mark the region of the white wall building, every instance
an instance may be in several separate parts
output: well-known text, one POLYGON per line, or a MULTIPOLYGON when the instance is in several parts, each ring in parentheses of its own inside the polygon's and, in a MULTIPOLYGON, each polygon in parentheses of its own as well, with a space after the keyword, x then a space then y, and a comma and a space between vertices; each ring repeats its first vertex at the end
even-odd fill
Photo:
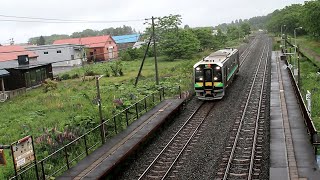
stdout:
POLYGON ((37 61, 40 63, 52 63, 53 68, 54 67, 69 66, 78 66, 82 64, 82 63, 86 58, 84 47, 83 45, 69 44, 54 44, 56 45, 51 45, 31 46, 25 47, 26 50, 32 51, 38 55, 37 61), (83 56, 82 58, 82 54, 83 52, 83 56))

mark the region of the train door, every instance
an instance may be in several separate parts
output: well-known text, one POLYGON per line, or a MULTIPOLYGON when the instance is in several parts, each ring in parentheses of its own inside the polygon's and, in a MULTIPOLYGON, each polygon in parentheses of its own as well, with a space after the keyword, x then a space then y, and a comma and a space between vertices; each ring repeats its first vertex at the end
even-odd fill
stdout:
POLYGON ((205 68, 204 71, 204 85, 205 89, 209 89, 212 90, 213 88, 213 75, 212 75, 213 73, 211 68, 205 68))

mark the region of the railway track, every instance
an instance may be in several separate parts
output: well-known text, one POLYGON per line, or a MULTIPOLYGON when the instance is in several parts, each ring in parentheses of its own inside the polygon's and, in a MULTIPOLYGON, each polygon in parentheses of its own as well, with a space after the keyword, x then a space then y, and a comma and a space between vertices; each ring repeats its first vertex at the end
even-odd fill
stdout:
POLYGON ((259 64, 257 68, 246 99, 242 115, 237 119, 230 134, 231 134, 222 157, 222 162, 219 167, 216 177, 218 179, 259 179, 260 172, 262 164, 261 161, 264 126, 265 101, 267 96, 265 87, 266 83, 267 64, 269 57, 269 42, 264 47, 261 55, 259 64))
POLYGON ((199 130, 200 127, 204 122, 209 113, 214 106, 214 102, 203 102, 187 120, 161 151, 139 177, 138 179, 163 179, 167 177, 172 170, 180 156, 182 155, 188 145, 199 130))
POLYGON ((257 42, 257 38, 255 38, 248 47, 249 48, 246 48, 244 52, 241 54, 240 59, 240 68, 245 61, 249 54, 251 54, 252 50, 256 45, 258 41, 257 42))

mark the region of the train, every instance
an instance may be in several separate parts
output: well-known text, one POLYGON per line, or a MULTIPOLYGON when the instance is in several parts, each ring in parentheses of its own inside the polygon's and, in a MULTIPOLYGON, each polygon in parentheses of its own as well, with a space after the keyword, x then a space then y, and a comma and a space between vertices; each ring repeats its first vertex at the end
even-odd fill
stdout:
POLYGON ((226 88, 231 84, 236 75, 239 71, 240 66, 239 53, 238 49, 230 48, 225 48, 212 53, 208 56, 204 58, 193 66, 194 74, 193 72, 194 82, 194 88, 197 98, 201 100, 212 100, 221 99, 224 97, 226 88))

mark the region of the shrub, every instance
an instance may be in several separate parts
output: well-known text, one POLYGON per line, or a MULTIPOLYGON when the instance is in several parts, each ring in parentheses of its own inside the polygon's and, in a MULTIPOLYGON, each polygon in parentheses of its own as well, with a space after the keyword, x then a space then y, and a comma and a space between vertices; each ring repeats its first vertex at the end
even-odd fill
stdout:
POLYGON ((57 85, 58 83, 49 79, 46 79, 43 84, 44 89, 42 90, 46 93, 53 90, 57 89, 57 85))
POLYGON ((70 75, 68 74, 63 74, 61 77, 62 80, 65 80, 70 79, 70 75))
POLYGON ((76 74, 74 74, 70 77, 73 79, 79 78, 79 76, 76 72, 76 74))

